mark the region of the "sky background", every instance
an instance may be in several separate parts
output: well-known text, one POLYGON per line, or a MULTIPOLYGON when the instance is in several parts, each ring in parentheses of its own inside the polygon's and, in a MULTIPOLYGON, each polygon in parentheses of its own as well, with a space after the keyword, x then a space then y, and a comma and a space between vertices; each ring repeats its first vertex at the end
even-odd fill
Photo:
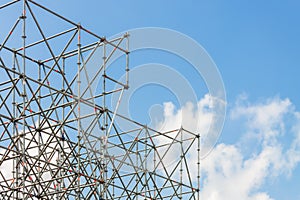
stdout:
POLYGON ((143 1, 132 1, 120 2, 110 1, 106 2, 90 1, 82 3, 81 1, 52 1, 44 4, 76 22, 80 22, 84 26, 101 35, 108 37, 130 29, 144 27, 158 27, 169 28, 183 33, 193 38, 207 50, 217 65, 222 76, 227 92, 228 103, 235 101, 237 95, 246 92, 250 99, 255 101, 261 98, 266 98, 278 95, 283 98, 287 97, 295 104, 299 106, 299 96, 296 92, 299 88, 297 72, 300 61, 298 54, 300 47, 298 37, 300 32, 299 21, 299 1, 263 1, 191 1, 183 3, 179 1, 153 1, 149 2, 143 1))
MULTIPOLYGON (((134 0, 127 1, 71 0, 59 0, 45 1, 39 0, 38 2, 73 20, 80 23, 97 34, 109 37, 133 28, 152 27, 159 27, 172 29, 187 35, 195 40, 204 47, 217 65, 224 82, 227 98, 227 117, 222 134, 215 149, 210 156, 202 161, 204 177, 202 186, 205 199, 215 200, 224 199, 272 199, 281 200, 300 199, 299 185, 300 167, 300 129, 299 125, 300 119, 300 83, 299 79, 300 53, 300 2, 295 0, 277 1, 261 1, 257 0, 247 1, 229 0, 195 1, 163 0, 142 1, 134 0)), ((136 93, 130 106, 136 105, 138 111, 131 113, 136 120, 148 121, 139 114, 147 111, 154 104, 161 104, 165 110, 167 101, 171 101, 174 105, 173 116, 164 116, 171 119, 176 118, 176 112, 182 109, 177 103, 172 101, 174 97, 168 97, 168 91, 156 87, 157 96, 136 93), (142 96, 147 99, 141 103, 142 96)), ((154 58, 158 52, 146 52, 142 57, 137 53, 132 55, 131 68, 144 63, 159 62, 154 58)), ((159 61, 177 69, 187 64, 162 52, 159 61)), ((189 78, 194 87, 199 86, 197 97, 205 103, 205 90, 201 78, 189 77, 188 73, 184 76, 189 78)), ((202 108, 198 106, 194 112, 200 112, 202 108)))
MULTIPOLYGON (((300 31, 299 1, 227 1, 157 1, 78 1, 70 0, 45 2, 46 5, 76 22, 80 22, 84 26, 101 35, 109 37, 129 29, 145 27, 159 27, 172 29, 185 34, 194 39, 206 49, 216 64, 222 76, 226 90, 227 98, 227 120, 215 151, 211 156, 211 161, 220 154, 219 150, 225 154, 217 165, 226 166, 221 160, 225 159, 237 165, 230 165, 229 168, 242 168, 227 177, 225 171, 222 176, 216 172, 208 174, 215 180, 207 179, 203 186, 203 192, 212 193, 209 188, 218 191, 224 197, 235 199, 233 192, 241 198, 267 199, 271 198, 279 200, 288 199, 300 199, 299 187, 300 166, 296 164, 291 169, 291 173, 284 173, 284 166, 277 170, 271 169, 274 164, 285 162, 284 157, 288 150, 282 149, 283 157, 276 161, 269 161, 267 157, 258 163, 268 163, 265 168, 248 167, 256 174, 249 173, 249 177, 239 183, 235 176, 243 176, 241 171, 247 171, 246 162, 251 159, 256 160, 263 155, 266 147, 255 139, 248 139, 253 137, 249 132, 266 134, 264 127, 272 126, 271 130, 277 128, 267 122, 259 124, 255 129, 249 122, 259 118, 257 113, 270 105, 272 111, 265 117, 276 124, 283 123, 287 128, 278 132, 283 137, 277 138, 276 146, 289 147, 294 140, 291 129, 297 124, 297 120, 292 120, 290 115, 295 115, 299 109, 300 105, 299 87, 300 45, 299 35, 300 31), (236 186, 237 183, 250 188, 242 194, 244 190, 238 187, 234 189, 228 188, 226 193, 226 185, 236 186), (241 158, 240 163, 234 160, 234 153, 230 153, 229 148, 234 149, 241 158), (264 193, 268 196, 254 197, 253 196, 260 193, 264 193), (284 101, 289 101, 291 105, 287 106, 282 105, 284 101), (252 176, 258 176, 257 180, 250 181, 252 176), (239 109, 244 110, 243 114, 237 114, 239 109), (276 115, 279 119, 267 118, 276 115), (246 150, 240 146, 246 146, 249 150, 246 150), (285 109, 282 113, 279 108, 285 109), (238 117, 232 117, 235 113, 238 117)), ((161 104, 168 99, 163 98, 167 95, 157 95, 155 99, 149 95, 147 103, 140 103, 138 96, 129 104, 138 106, 141 113, 147 111, 152 104, 161 104)), ((131 55, 131 66, 156 61, 150 53, 143 55, 142 61, 131 55)), ((169 58, 166 54, 160 62, 176 65, 176 60, 168 62, 169 58)), ((137 120, 145 120, 138 114, 133 112, 133 117, 137 120)), ((157 94, 161 94, 168 91, 155 87, 157 94)), ((208 199, 218 199, 218 195, 213 196, 203 194, 208 199)), ((205 92, 201 90, 198 95, 200 99, 205 92)), ((203 168, 209 161, 203 160, 203 168)), ((198 80, 190 80, 196 85, 198 80)), ((279 153, 275 153, 269 157, 274 157, 279 153)))

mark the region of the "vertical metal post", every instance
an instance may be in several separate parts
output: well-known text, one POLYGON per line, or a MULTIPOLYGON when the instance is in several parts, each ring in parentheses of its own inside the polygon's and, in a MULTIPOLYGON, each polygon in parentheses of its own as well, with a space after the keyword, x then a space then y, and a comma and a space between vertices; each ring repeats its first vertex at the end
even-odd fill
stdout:
MULTIPOLYGON (((37 134, 38 134, 38 157, 40 158, 42 153, 41 150, 42 147, 41 146, 42 141, 41 132, 41 128, 43 127, 40 127, 41 123, 41 117, 42 116, 38 115, 38 123, 37 125, 39 130, 37 134)), ((40 183, 41 179, 41 175, 42 177, 41 170, 41 162, 39 159, 38 164, 38 180, 40 183)), ((38 72, 38 81, 40 82, 42 81, 41 76, 41 64, 39 61, 38 72)), ((41 105, 41 89, 38 93, 38 104, 41 105)), ((38 194, 40 197, 41 193, 41 186, 39 183, 38 190, 38 194)), ((38 109, 40 113, 41 111, 40 106, 38 106, 39 107, 38 109)))
POLYGON ((23 22, 22 33, 23 46, 22 61, 23 68, 22 75, 22 81, 23 89, 22 93, 23 101, 23 108, 22 115, 23 127, 22 140, 23 144, 21 145, 22 151, 21 149, 22 155, 22 167, 23 165, 22 172, 22 196, 23 200, 25 200, 25 191, 26 193, 25 186, 25 178, 26 172, 25 174, 26 164, 25 155, 25 151, 26 145, 25 147, 26 138, 25 140, 26 134, 25 135, 26 128, 25 130, 26 124, 25 114, 26 110, 26 85, 25 87, 26 81, 26 77, 25 79, 26 71, 26 57, 25 59, 26 51, 26 0, 23 0, 23 9, 21 18, 23 22))
MULTIPOLYGON (((112 184, 113 182, 112 189, 112 196, 114 199, 115 195, 115 181, 114 180, 116 179, 113 179, 112 184)), ((114 170, 113 168, 112 173, 114 173, 115 169, 114 170)), ((112 162, 114 162, 113 159, 112 162)), ((114 166, 114 163, 113 164, 114 166)))
POLYGON ((78 50, 77 54, 78 58, 77 62, 78 70, 77 76, 78 90, 78 95, 77 99, 78 113, 77 125, 78 133, 78 144, 77 163, 78 161, 77 172, 77 188, 76 199, 79 200, 80 200, 80 178, 81 160, 80 155, 81 157, 81 123, 80 125, 81 117, 81 112, 80 108, 81 96, 80 89, 81 85, 80 72, 81 63, 80 59, 81 53, 81 26, 79 23, 78 28, 78 44, 77 42, 78 50))
MULTIPOLYGON (((15 120, 17 111, 16 108, 16 89, 13 89, 12 105, 13 109, 13 118, 14 118, 12 130, 13 140, 13 144, 16 152, 18 152, 18 149, 16 145, 16 141, 18 132, 16 128, 16 124, 15 120)), ((16 159, 13 159, 13 172, 12 170, 13 176, 13 191, 18 187, 17 182, 18 184, 18 173, 19 173, 17 168, 18 164, 18 155, 15 153, 13 153, 13 157, 17 156, 16 157, 16 159)), ((15 80, 16 76, 15 71, 16 73, 16 60, 15 62, 16 56, 15 52, 14 50, 13 57, 13 66, 12 71, 13 69, 13 80, 15 80)), ((18 199, 16 192, 13 192, 13 196, 14 199, 18 199)), ((14 87, 16 87, 15 85, 14 87)))
MULTIPOLYGON (((105 177, 105 170, 106 164, 105 160, 106 152, 106 146, 108 138, 108 132, 107 127, 108 129, 108 123, 106 101, 106 39, 104 39, 103 42, 103 123, 103 133, 104 137, 102 149, 101 151, 103 152, 102 160, 99 162, 103 163, 101 165, 101 170, 100 174, 102 174, 103 180, 105 182, 106 182, 105 177)), ((102 192, 105 190, 104 186, 105 184, 100 185, 100 192, 103 196, 104 198, 105 194, 102 192)))
POLYGON ((197 192, 198 200, 200 199, 200 179, 201 173, 200 175, 201 170, 200 172, 201 168, 199 167, 201 167, 200 164, 201 155, 200 146, 201 141, 200 134, 198 134, 197 137, 198 142, 197 151, 197 158, 198 156, 197 165, 197 169, 198 167, 197 174, 197 192))
MULTIPOLYGON (((64 151, 63 146, 64 129, 63 126, 64 116, 64 112, 65 106, 62 107, 62 112, 61 121, 59 122, 61 126, 60 133, 60 137, 62 138, 58 140, 59 145, 57 158, 58 174, 57 184, 56 188, 57 192, 57 199, 60 199, 60 195, 62 184, 62 167, 63 169, 62 165, 63 157, 62 159, 63 152, 61 151, 64 151)), ((62 80, 61 78, 62 83, 62 87, 61 91, 64 92, 64 78, 63 78, 65 71, 65 60, 66 59, 62 58, 62 80)), ((65 98, 63 98, 62 100, 63 106, 65 102, 65 98)))
MULTIPOLYGON (((60 167, 61 165, 60 174, 60 181, 59 185, 60 191, 61 192, 65 186, 64 179, 63 177, 62 177, 64 173, 62 163, 63 165, 62 160, 63 162, 65 158, 64 155, 65 148, 64 150, 65 133, 64 124, 62 124, 63 127, 61 129, 61 135, 62 145, 61 143, 62 149, 61 162, 60 167)), ((62 74, 63 72, 62 79, 62 92, 66 93, 65 89, 65 86, 64 77, 63 77, 66 72, 65 71, 65 59, 63 56, 62 61, 62 68, 63 66, 62 74)), ((62 111, 62 122, 66 121, 65 120, 65 106, 63 106, 62 111)), ((62 103, 65 104, 65 99, 64 97, 62 103)))
POLYGON ((145 162, 144 167, 144 182, 145 180, 144 187, 144 192, 146 198, 147 189, 147 185, 149 189, 149 187, 147 179, 147 144, 148 138, 147 140, 148 134, 148 130, 146 126, 145 136, 144 143, 145 147, 144 148, 144 164, 145 162))
POLYGON ((157 169, 156 164, 156 148, 154 145, 153 154, 154 152, 153 159, 153 170, 154 168, 153 175, 153 181, 154 179, 153 183, 154 182, 153 186, 154 194, 154 198, 156 198, 156 186, 155 188, 156 180, 156 167, 157 169))
POLYGON ((180 131, 180 147, 181 151, 180 160, 180 195, 179 199, 182 199, 183 185, 183 155, 184 157, 183 153, 184 155, 183 150, 183 133, 182 128, 178 131, 180 131))
POLYGON ((125 38, 126 36, 126 52, 127 50, 126 55, 126 70, 125 68, 126 74, 126 88, 124 89, 128 89, 129 87, 129 33, 126 33, 125 38))
POLYGON ((138 140, 140 138, 136 137, 135 139, 136 145, 136 153, 135 151, 136 157, 136 161, 135 170, 134 168, 136 175, 135 173, 136 179, 136 200, 140 199, 139 198, 138 193, 139 195, 139 185, 138 172, 139 174, 138 170, 139 166, 138 168, 138 152, 139 150, 138 145, 139 147, 138 143, 139 145, 138 140))
POLYGON ((107 120, 106 115, 107 115, 106 111, 107 113, 106 102, 106 43, 104 39, 103 44, 103 107, 104 111, 103 116, 103 125, 104 135, 107 136, 108 136, 107 129, 107 120))

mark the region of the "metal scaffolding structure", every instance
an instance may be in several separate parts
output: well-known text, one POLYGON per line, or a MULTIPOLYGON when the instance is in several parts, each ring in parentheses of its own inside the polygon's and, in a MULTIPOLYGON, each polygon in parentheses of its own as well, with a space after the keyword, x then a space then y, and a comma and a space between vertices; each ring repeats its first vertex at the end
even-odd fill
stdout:
POLYGON ((32 0, 14 0, 0 6, 0 148, 0 199, 8 200, 27 199, 148 199, 199 199, 200 179, 200 136, 182 128, 162 133, 118 114, 118 109, 123 93, 128 89, 129 65, 129 33, 109 40, 96 34, 32 0), (109 104, 113 94, 118 96, 118 101, 115 106, 109 104), (126 74, 126 82, 118 82, 120 74, 126 74), (197 158, 195 162, 188 161, 191 155, 197 158), (120 127, 119 123, 129 125, 120 127))

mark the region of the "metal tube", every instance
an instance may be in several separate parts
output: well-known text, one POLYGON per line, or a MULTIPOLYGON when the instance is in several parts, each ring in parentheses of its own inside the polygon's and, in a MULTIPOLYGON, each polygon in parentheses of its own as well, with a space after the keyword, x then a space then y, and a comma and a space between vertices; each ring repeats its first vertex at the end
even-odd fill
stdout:
POLYGON ((22 199, 25 200, 25 192, 26 194, 25 185, 25 166, 26 162, 25 157, 25 147, 26 149, 25 142, 25 136, 26 138, 25 131, 26 126, 25 113, 26 109, 25 105, 26 97, 26 88, 25 84, 26 84, 25 80, 26 70, 26 58, 25 60, 26 50, 25 48, 26 44, 26 0, 23 0, 23 9, 21 18, 23 22, 22 32, 23 48, 23 60, 22 58, 23 64, 23 75, 22 80, 23 88, 23 92, 22 96, 23 100, 23 116, 22 114, 23 122, 23 130, 22 139, 23 141, 21 146, 22 150, 21 149, 22 155, 22 161, 21 161, 23 166, 22 171, 22 199))
MULTIPOLYGON (((18 155, 15 153, 13 153, 13 157, 16 156, 16 159, 13 159, 13 181, 14 181, 13 186, 14 190, 17 186, 18 188, 18 172, 19 174, 18 165, 19 162, 18 155)), ((13 109, 13 118, 16 118, 16 112, 17 114, 16 105, 16 89, 13 89, 12 105, 13 109)), ((18 135, 18 131, 16 128, 16 123, 14 120, 13 124, 12 131, 13 138, 16 138, 18 135)), ((15 71, 16 69, 16 63, 15 58, 16 60, 16 56, 17 55, 13 54, 13 66, 12 70, 15 71)), ((14 193, 13 194, 13 198, 17 199, 18 198, 18 194, 14 193)), ((13 77, 14 81, 16 79, 15 74, 16 73, 13 73, 13 77)), ((18 146, 15 146, 16 150, 17 153, 18 150, 18 146)), ((13 144, 15 144, 15 139, 13 139, 13 144)))
POLYGON ((200 164, 201 154, 200 147, 201 141, 200 134, 198 134, 197 139, 198 143, 197 146, 198 144, 197 149, 197 170, 198 168, 197 173, 197 194, 198 200, 200 199, 200 190, 201 184, 200 186, 201 171, 200 164))
POLYGON ((130 53, 129 46, 129 33, 126 33, 126 52, 127 50, 126 57, 126 67, 125 71, 126 75, 126 89, 130 88, 129 87, 129 51, 130 53))
POLYGON ((77 190, 76 199, 79 200, 80 200, 80 182, 81 164, 81 160, 80 156, 81 150, 81 127, 80 122, 81 112, 80 108, 81 96, 80 94, 81 90, 80 91, 81 83, 81 77, 80 73, 81 65, 80 57, 81 51, 80 53, 81 41, 81 27, 79 23, 78 28, 78 45, 77 43, 78 49, 78 57, 77 62, 78 70, 77 74, 78 86, 77 85, 78 93, 78 98, 77 102, 78 112, 77 126, 78 132, 78 149, 77 160, 78 164, 77 169, 78 176, 77 181, 77 190))
POLYGON ((15 3, 21 1, 19 0, 16 0, 12 1, 1 6, 0 5, 0 9, 2 9, 11 5, 15 3))

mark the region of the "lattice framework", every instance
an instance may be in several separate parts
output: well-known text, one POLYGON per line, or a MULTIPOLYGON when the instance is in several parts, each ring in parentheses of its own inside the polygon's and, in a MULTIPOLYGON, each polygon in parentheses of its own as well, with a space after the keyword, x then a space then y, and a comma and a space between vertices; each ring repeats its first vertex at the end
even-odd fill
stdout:
POLYGON ((200 136, 182 128, 162 133, 118 114, 118 108, 123 94, 128 88, 129 58, 129 33, 110 40, 99 36, 79 24, 73 22, 32 0, 15 0, 0 6, 1 25, 0 34, 0 178, 0 199, 199 199, 200 177, 200 136), (198 158, 197 163, 189 163, 189 156, 194 149, 198 158), (110 106, 111 95, 119 95, 119 100, 116 105, 110 106), (126 75, 125 83, 117 80, 120 71, 126 75), (121 128, 118 123, 129 125, 121 128), (9 13, 18 14, 15 18, 9 13))

